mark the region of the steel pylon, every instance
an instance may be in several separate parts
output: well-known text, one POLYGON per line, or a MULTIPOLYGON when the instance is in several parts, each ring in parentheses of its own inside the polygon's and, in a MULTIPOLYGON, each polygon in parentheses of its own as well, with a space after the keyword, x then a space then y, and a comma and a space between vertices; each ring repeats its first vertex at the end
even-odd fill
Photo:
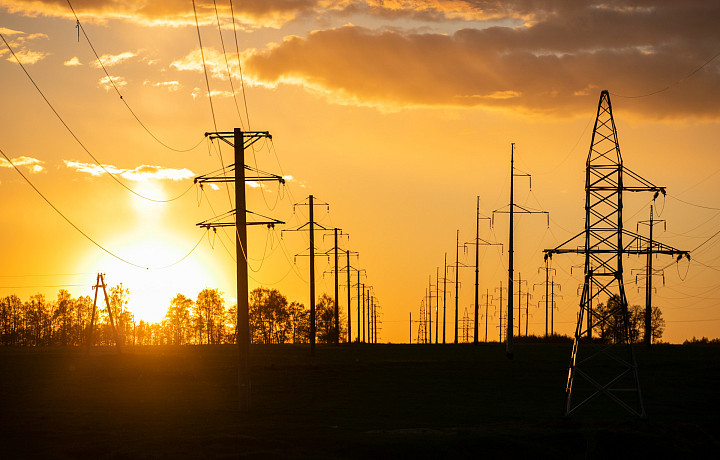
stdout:
POLYGON ((601 93, 586 166, 585 230, 558 247, 544 251, 546 259, 560 253, 578 253, 584 255, 584 281, 567 379, 564 412, 567 416, 603 394, 632 414, 643 418, 645 414, 632 336, 630 332, 627 301, 623 279, 623 255, 657 253, 688 256, 687 252, 656 243, 647 246, 647 239, 623 228, 623 191, 639 192, 647 191, 665 195, 665 189, 654 185, 623 166, 609 94, 605 89, 601 93), (593 340, 593 330, 602 330, 601 337, 593 340))

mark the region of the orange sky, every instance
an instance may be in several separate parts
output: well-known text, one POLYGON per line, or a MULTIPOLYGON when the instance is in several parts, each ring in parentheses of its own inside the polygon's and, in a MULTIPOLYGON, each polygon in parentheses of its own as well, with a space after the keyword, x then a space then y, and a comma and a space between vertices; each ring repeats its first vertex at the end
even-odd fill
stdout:
MULTIPOLYGON (((96 272, 102 271, 111 285, 121 282, 130 289, 130 308, 145 319, 159 320, 176 292, 194 298, 203 287, 219 287, 231 304, 235 298, 233 233, 207 235, 194 224, 231 209, 227 190, 195 189, 191 179, 233 161, 231 149, 203 141, 204 132, 246 126, 272 132, 273 143, 259 142, 253 160, 261 169, 288 176, 287 188, 248 186, 248 209, 288 222, 271 232, 260 226, 249 229, 250 287, 275 287, 292 299, 308 304, 308 260, 306 235, 283 232, 307 221, 306 207, 292 207, 312 193, 331 208, 317 208, 317 221, 352 235, 342 245, 360 253, 359 265, 382 305, 382 341, 407 342, 409 312, 416 319, 430 274, 433 278, 445 255, 454 263, 456 228, 463 243, 473 239, 476 195, 484 217, 508 204, 510 142, 516 142, 516 165, 533 180, 516 179, 516 203, 550 212, 550 227, 543 216, 517 217, 515 271, 531 289, 541 281, 542 249, 554 247, 584 228, 584 168, 600 89, 610 90, 624 164, 656 185, 667 187, 668 197, 654 204, 668 228, 656 227, 655 236, 667 245, 693 251, 690 265, 659 256, 655 267, 670 266, 654 280, 656 301, 668 322, 664 339, 678 343, 691 336, 720 336, 720 237, 719 158, 720 58, 719 6, 703 1, 534 2, 444 1, 234 1, 235 33, 229 3, 195 2, 208 79, 206 84, 192 2, 70 1, 122 99, 110 84, 65 0, 0 0, 0 32, 59 116, 52 111, 4 43, 0 43, 0 148, 66 217, 101 246, 130 264, 109 255, 64 221, 7 163, 0 159, 1 229, 0 296, 15 293, 24 299, 39 291, 52 299, 63 285, 74 295, 90 295, 96 272), (128 191, 161 200, 188 193, 169 203, 150 202, 128 191), (242 64, 246 99, 242 95, 235 36, 242 64)), ((561 288, 555 330, 571 335, 578 310, 581 257, 557 255, 552 262, 561 288)), ((507 251, 481 248, 480 291, 493 293, 506 279, 507 251)), ((637 220, 647 220, 652 196, 643 194, 626 197, 625 227, 635 231, 637 220)), ((635 273, 645 262, 633 257, 624 262, 629 302, 643 305, 644 293, 635 273)), ((493 229, 483 220, 480 237, 507 244, 507 215, 496 215, 493 229)), ((544 333, 544 311, 536 306, 545 292, 537 285, 530 301, 530 332, 544 333)), ((473 272, 462 268, 459 310, 473 310, 473 272)), ((333 293, 330 263, 317 259, 318 293, 333 293)), ((317 234, 318 250, 329 250, 332 241, 317 234)), ((448 323, 452 322, 455 298, 448 296, 448 323)), ((490 306, 491 324, 497 324, 497 309, 490 306)), ((471 248, 460 261, 473 263, 471 248)))

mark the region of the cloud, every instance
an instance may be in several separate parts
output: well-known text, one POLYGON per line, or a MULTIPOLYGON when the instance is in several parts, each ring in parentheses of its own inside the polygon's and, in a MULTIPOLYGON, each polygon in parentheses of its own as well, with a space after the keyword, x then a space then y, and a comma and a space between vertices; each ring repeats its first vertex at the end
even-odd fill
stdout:
MULTIPOLYGON (((49 55, 47 52, 28 49, 29 42, 39 39, 48 39, 47 35, 43 33, 38 33, 28 34, 24 32, 6 28, 0 26, 0 33, 12 37, 8 42, 9 47, 14 50, 14 57, 11 52, 6 59, 11 62, 19 62, 24 65, 35 64, 49 55)), ((8 47, 3 46, 3 48, 0 52, 0 56, 4 56, 8 51, 8 47)))
POLYGON ((109 76, 105 76, 98 80, 98 86, 105 89, 107 91, 113 89, 113 84, 119 88, 123 87, 127 85, 127 83, 123 77, 118 76, 109 76))
POLYGON ((74 56, 74 57, 64 62, 63 65, 68 66, 80 66, 82 65, 78 57, 74 56))
MULTIPOLYGON (((195 25, 195 15, 191 2, 184 0, 149 1, 145 0, 97 0, 93 1, 73 1, 74 9, 81 21, 104 23, 110 20, 120 20, 148 26, 163 26, 178 27, 195 25)), ((242 29, 253 29, 261 27, 272 27, 277 28, 305 13, 320 10, 318 4, 333 3, 320 0, 244 0, 240 2, 235 2, 234 11, 236 26, 242 29)), ((65 2, 56 0, 0 0, 0 6, 9 12, 34 17, 38 16, 59 17, 75 20, 73 14, 65 2)), ((215 5, 208 0, 197 0, 195 4, 199 24, 204 25, 216 24, 215 5)), ((232 22, 229 2, 217 2, 218 13, 224 28, 232 28, 232 22)))
POLYGON ((191 178, 195 176, 193 172, 186 168, 180 169, 167 168, 160 166, 143 165, 132 169, 122 169, 112 165, 104 165, 101 167, 96 164, 65 160, 64 162, 67 167, 81 173, 88 174, 92 176, 99 176, 107 172, 120 176, 128 180, 139 182, 150 180, 168 180, 177 181, 191 178))
MULTIPOLYGON (((340 103, 384 107, 441 106, 503 108, 539 114, 570 115, 587 112, 596 102, 600 89, 608 89, 616 95, 637 96, 670 87, 658 95, 628 102, 628 109, 642 116, 653 118, 678 117, 720 118, 720 85, 720 59, 715 60, 688 79, 682 80, 718 52, 720 5, 696 0, 681 3, 645 1, 641 8, 630 2, 616 1, 610 7, 598 7, 592 2, 569 1, 552 3, 558 7, 550 14, 536 13, 531 21, 521 27, 495 26, 482 29, 463 28, 452 34, 414 34, 350 26, 313 32, 305 37, 289 36, 282 43, 251 53, 246 59, 244 69, 249 81, 271 87, 283 84, 298 85, 340 103)), ((515 16, 527 15, 529 2, 516 2, 515 16)))
POLYGON ((26 167, 30 173, 38 173, 44 170, 43 166, 44 162, 38 159, 30 157, 23 156, 11 159, 12 164, 5 159, 0 157, 0 168, 13 168, 12 163, 17 167, 26 167))
MULTIPOLYGON (((133 57, 137 56, 135 53, 128 51, 116 55, 106 54, 100 56, 100 60, 105 67, 110 67, 116 65, 133 57)), ((97 60, 96 60, 91 63, 91 65, 96 68, 100 68, 101 67, 97 60)))
POLYGON ((148 80, 143 82, 143 85, 148 86, 167 89, 168 91, 173 92, 177 91, 181 88, 181 84, 177 81, 172 81, 152 82, 148 80))

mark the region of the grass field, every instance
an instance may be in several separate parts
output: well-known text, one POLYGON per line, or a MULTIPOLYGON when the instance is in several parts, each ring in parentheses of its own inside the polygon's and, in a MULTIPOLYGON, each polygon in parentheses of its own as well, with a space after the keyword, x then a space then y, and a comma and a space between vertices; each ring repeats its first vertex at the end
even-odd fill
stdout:
POLYGON ((637 347, 640 376, 648 419, 638 420, 605 401, 598 402, 610 411, 600 418, 591 408, 570 418, 561 417, 569 345, 517 344, 514 361, 506 360, 502 344, 469 345, 368 345, 318 346, 316 357, 310 357, 308 346, 252 346, 253 409, 248 413, 237 412, 237 350, 231 346, 157 347, 125 349, 119 354, 113 349, 95 349, 88 354, 78 349, 0 349, 0 458, 351 458, 611 458, 672 458, 720 452, 720 347, 657 346, 650 350, 637 347))

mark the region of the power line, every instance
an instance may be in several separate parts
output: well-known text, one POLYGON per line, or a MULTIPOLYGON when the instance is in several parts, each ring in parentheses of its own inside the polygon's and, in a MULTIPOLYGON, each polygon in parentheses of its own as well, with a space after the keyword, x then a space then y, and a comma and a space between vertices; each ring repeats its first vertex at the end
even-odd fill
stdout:
POLYGON ((77 29, 82 32, 98 62, 118 96, 128 110, 144 130, 157 142, 170 150, 181 153, 193 150, 199 146, 202 140, 192 147, 187 149, 178 149, 168 145, 161 140, 153 133, 149 129, 139 118, 126 101, 113 80, 100 58, 83 26, 78 17, 72 5, 69 0, 66 0, 76 20, 77 29))
POLYGON ((687 75, 677 80, 663 88, 646 94, 631 96, 624 95, 620 95, 616 93, 611 93, 613 96, 632 99, 641 98, 652 96, 663 92, 668 90, 672 87, 678 85, 682 83, 686 80, 690 78, 709 64, 719 56, 720 56, 720 51, 704 63, 687 75))
MULTIPOLYGON (((111 256, 129 265, 139 268, 147 270, 151 268, 137 264, 123 258, 109 250, 95 240, 82 230, 60 211, 19 169, 4 152, 0 148, 0 153, 16 171, 33 189, 50 207, 54 210, 71 226, 82 235, 96 246, 111 256)), ((181 262, 189 256, 198 246, 202 238, 201 238, 192 250, 179 260, 168 265, 160 267, 153 267, 153 269, 164 269, 169 268, 181 262)))
POLYGON ((219 35, 223 52, 223 56, 225 61, 227 71, 233 97, 240 122, 242 129, 245 130, 242 118, 235 93, 234 86, 230 69, 227 57, 226 49, 224 43, 218 11, 216 0, 213 0, 214 9, 217 22, 218 30, 219 35))
POLYGON ((50 102, 34 80, 8 43, 4 36, 0 32, 0 36, 7 47, 28 78, 51 110, 74 139, 80 146, 95 162, 104 171, 115 181, 124 188, 133 194, 148 201, 160 203, 165 203, 174 201, 185 195, 190 190, 188 189, 178 196, 167 200, 157 200, 143 195, 135 191, 121 181, 104 166, 89 150, 82 142, 59 114, 50 102))
POLYGON ((233 26, 234 39, 235 39, 236 54, 238 62, 238 66, 241 80, 241 87, 248 126, 248 130, 251 130, 251 125, 248 110, 247 98, 246 97, 242 67, 240 60, 240 56, 237 35, 235 19, 234 14, 233 4, 232 0, 228 3, 230 4, 231 14, 233 26))

